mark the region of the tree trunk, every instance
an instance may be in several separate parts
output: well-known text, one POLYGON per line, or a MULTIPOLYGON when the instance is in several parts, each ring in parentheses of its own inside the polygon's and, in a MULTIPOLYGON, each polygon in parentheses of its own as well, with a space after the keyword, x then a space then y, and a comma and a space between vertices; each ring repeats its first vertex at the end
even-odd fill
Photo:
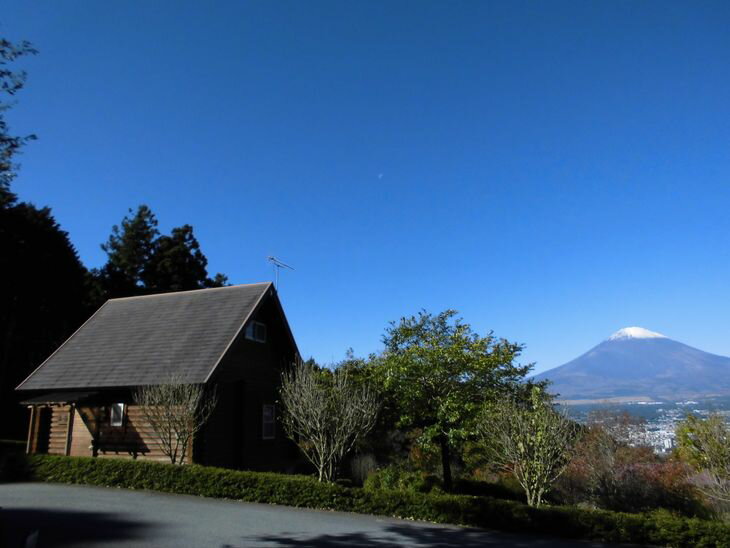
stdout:
POLYGON ((439 442, 441 450, 443 478, 444 486, 445 491, 450 492, 452 491, 451 461, 450 450, 448 439, 444 434, 439 437, 439 442))

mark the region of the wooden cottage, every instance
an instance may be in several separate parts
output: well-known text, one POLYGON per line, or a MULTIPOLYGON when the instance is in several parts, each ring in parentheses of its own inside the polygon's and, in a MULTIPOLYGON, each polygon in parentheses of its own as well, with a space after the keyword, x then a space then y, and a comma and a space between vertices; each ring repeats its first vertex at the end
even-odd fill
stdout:
POLYGON ((162 384, 174 378, 215 388, 218 400, 215 410, 203 429, 196 434, 187 461, 235 468, 287 470, 297 461, 297 450, 278 428, 276 403, 281 371, 298 357, 298 351, 275 289, 270 282, 109 300, 26 379, 16 389, 31 412, 26 452, 79 456, 120 457, 166 460, 151 428, 133 399, 134 389, 139 386, 162 384))

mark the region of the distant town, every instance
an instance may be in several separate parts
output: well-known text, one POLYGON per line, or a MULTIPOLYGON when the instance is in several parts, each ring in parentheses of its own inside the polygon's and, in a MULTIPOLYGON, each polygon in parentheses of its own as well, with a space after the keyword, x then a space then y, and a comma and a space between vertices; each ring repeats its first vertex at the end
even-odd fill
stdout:
POLYGON ((634 445, 648 445, 658 454, 670 453, 676 446, 676 438, 675 431, 677 424, 691 414, 705 419, 711 414, 718 414, 727 417, 730 421, 730 397, 691 400, 665 401, 642 401, 626 402, 619 404, 605 403, 574 405, 565 405, 568 415, 585 424, 589 419, 589 415, 593 412, 601 410, 605 411, 626 412, 647 421, 641 427, 636 429, 634 437, 634 445))

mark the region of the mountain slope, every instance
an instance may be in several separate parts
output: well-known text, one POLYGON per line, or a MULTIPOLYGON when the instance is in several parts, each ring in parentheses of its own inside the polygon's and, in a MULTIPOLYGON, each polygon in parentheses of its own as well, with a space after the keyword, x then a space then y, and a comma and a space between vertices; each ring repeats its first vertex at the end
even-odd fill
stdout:
POLYGON ((730 395, 730 358, 708 353, 642 328, 632 327, 622 329, 581 356, 563 365, 537 375, 538 380, 548 379, 552 381, 551 391, 560 394, 560 399, 577 400, 588 400, 618 398, 653 399, 680 399, 730 395))

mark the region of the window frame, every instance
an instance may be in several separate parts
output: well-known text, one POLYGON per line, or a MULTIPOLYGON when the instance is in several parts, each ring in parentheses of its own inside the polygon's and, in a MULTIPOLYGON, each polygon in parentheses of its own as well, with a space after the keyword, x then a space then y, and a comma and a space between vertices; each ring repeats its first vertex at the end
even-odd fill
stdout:
POLYGON ((122 402, 119 402, 110 404, 109 413, 109 423, 111 427, 123 427, 126 407, 126 404, 122 402), (115 408, 119 408, 121 409, 118 421, 114 421, 115 408))
POLYGON ((262 428, 261 433, 262 440, 272 440, 276 438, 276 404, 262 404, 262 413, 261 424, 262 428), (270 409, 270 418, 267 419, 267 409, 270 409), (270 434, 267 435, 267 427, 270 427, 270 434))
POLYGON ((261 343, 267 343, 267 327, 265 323, 255 320, 251 320, 246 326, 244 334, 246 339, 261 343), (263 335, 259 336, 262 331, 263 335))

